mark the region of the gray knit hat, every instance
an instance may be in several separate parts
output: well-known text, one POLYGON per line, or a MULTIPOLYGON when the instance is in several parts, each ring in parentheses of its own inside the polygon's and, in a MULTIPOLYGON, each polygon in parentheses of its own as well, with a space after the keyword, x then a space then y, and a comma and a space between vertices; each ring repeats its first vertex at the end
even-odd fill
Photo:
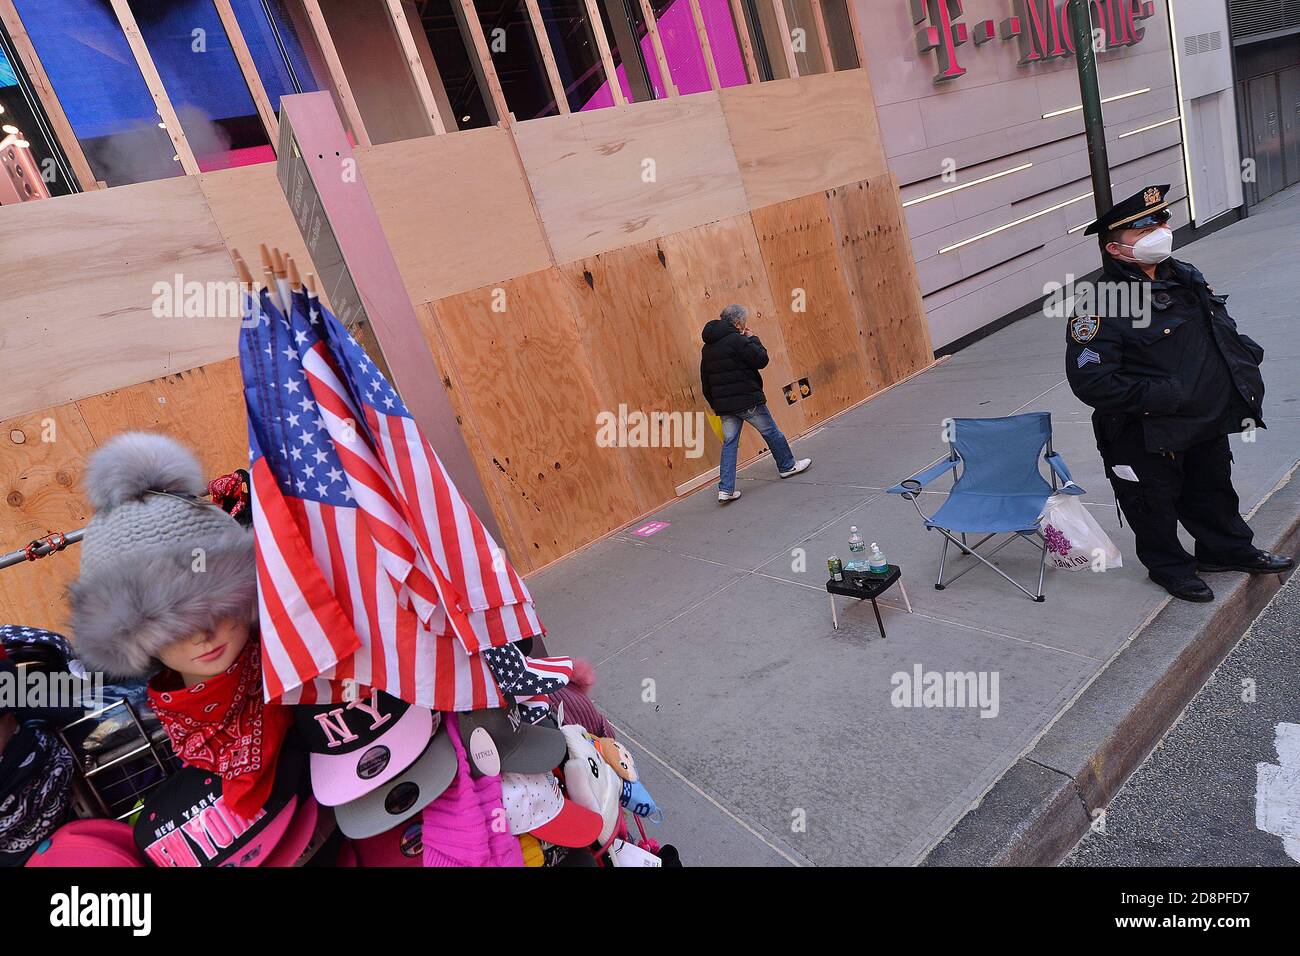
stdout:
POLYGON ((131 431, 114 437, 91 456, 85 474, 87 496, 97 511, 87 526, 80 548, 80 576, 69 588, 75 649, 87 668, 121 678, 146 678, 156 667, 155 658, 160 648, 230 618, 256 621, 256 572, 252 534, 216 505, 198 497, 207 490, 199 463, 188 449, 165 435, 131 431))

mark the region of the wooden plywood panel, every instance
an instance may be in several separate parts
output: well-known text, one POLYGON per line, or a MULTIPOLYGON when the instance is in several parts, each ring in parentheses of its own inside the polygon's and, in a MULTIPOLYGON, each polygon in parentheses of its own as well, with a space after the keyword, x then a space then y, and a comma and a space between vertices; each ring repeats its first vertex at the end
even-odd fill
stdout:
MULTIPOLYGON (((68 404, 11 418, 0 423, 0 552, 6 553, 53 532, 68 532, 84 527, 92 513, 80 490, 85 459, 95 446, 75 404, 68 404)), ((79 567, 78 544, 64 552, 0 571, 0 622, 27 624, 66 633, 67 614, 64 588, 76 575, 79 567)))
MULTIPOLYGON (((666 262, 666 269, 677 292, 680 314, 684 319, 695 360, 693 371, 697 379, 701 331, 707 322, 718 317, 722 309, 733 302, 745 306, 750 312, 750 326, 760 338, 769 354, 769 366, 761 372, 770 411, 787 437, 795 437, 807 428, 802 404, 787 405, 781 387, 795 380, 778 313, 772 297, 752 221, 747 214, 688 230, 664 238, 660 243, 666 262)), ((744 428, 739 453, 742 463, 767 447, 754 429, 744 428)), ((717 466, 717 446, 709 441, 709 466, 717 466)))
POLYGON ((8 207, 0 217, 0 285, 5 297, 0 339, 0 418, 24 413, 229 357, 237 349, 238 316, 154 317, 155 283, 173 285, 178 274, 186 284, 235 281, 224 244, 206 204, 197 177, 180 177, 8 207))
POLYGON ((81 400, 76 406, 97 446, 123 431, 141 430, 162 432, 184 442, 199 458, 208 479, 248 466, 248 436, 241 375, 237 358, 228 360, 81 400))
POLYGON ((556 261, 561 263, 654 238, 741 213, 747 208, 744 190, 730 145, 717 94, 711 92, 528 121, 514 128, 519 149, 556 261))
POLYGON ((420 310, 427 338, 431 338, 429 323, 435 322, 450 355, 454 401, 470 413, 481 473, 494 469, 510 514, 502 523, 515 528, 522 545, 510 548, 512 558, 527 568, 543 565, 612 530, 636 515, 636 501, 614 449, 596 447, 596 414, 602 407, 583 353, 571 303, 558 271, 550 269, 442 300, 420 310))
POLYGON ((792 201, 754 210, 752 217, 795 379, 808 377, 814 394, 801 400, 808 424, 818 422, 874 392, 859 329, 853 317, 848 290, 839 264, 827 198, 821 192, 792 201))
POLYGON ((883 174, 886 168, 869 81, 862 68, 826 74, 728 88, 719 94, 733 148, 751 209, 883 174))
POLYGON ((841 266, 847 282, 854 316, 860 330, 873 386, 879 388, 899 380, 928 365, 934 357, 910 242, 894 176, 887 175, 827 191, 841 266))
POLYGON ((506 131, 493 127, 357 150, 358 164, 413 302, 422 303, 542 269, 551 264, 550 252, 528 195, 527 184, 506 131))
POLYGON ((197 179, 218 229, 228 248, 239 250, 251 267, 258 266, 258 244, 266 243, 292 255, 303 275, 315 269, 300 231, 286 200, 272 162, 201 174, 197 179))
POLYGON ((623 406, 633 426, 644 416, 665 412, 667 428, 652 428, 646 436, 649 446, 608 449, 607 453, 618 457, 638 500, 635 515, 652 509, 673 498, 676 487, 717 464, 719 446, 701 415, 708 409, 700 392, 698 328, 681 304, 665 254, 657 240, 581 259, 560 268, 575 304, 578 331, 603 409, 618 417, 623 406), (712 451, 711 463, 704 455, 712 451))

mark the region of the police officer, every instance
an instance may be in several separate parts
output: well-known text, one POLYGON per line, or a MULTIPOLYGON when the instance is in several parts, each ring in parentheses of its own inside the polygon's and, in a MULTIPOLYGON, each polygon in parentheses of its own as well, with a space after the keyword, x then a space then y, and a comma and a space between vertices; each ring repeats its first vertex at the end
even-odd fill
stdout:
POLYGON ((1262 347, 1238 331, 1225 306, 1226 296, 1216 295, 1196 267, 1173 258, 1167 185, 1155 185, 1121 201, 1091 224, 1085 234, 1099 234, 1104 270, 1092 296, 1078 294, 1067 328, 1067 377, 1075 396, 1094 408, 1093 422, 1099 449, 1118 502, 1135 534, 1137 554, 1153 580, 1175 597, 1198 602, 1213 601, 1213 592, 1196 572, 1276 573, 1294 567, 1294 560, 1255 548, 1251 529, 1241 517, 1238 497, 1232 485, 1229 435, 1263 428, 1262 347), (1195 557, 1187 553, 1178 536, 1179 521, 1195 540, 1195 557))

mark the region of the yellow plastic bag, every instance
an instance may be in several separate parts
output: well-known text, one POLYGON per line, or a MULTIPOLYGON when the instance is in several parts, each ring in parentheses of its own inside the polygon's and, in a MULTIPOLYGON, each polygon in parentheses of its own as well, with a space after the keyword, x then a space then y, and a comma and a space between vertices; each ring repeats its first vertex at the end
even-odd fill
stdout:
POLYGON ((713 432, 718 439, 720 443, 724 442, 724 435, 720 416, 708 411, 706 415, 710 426, 713 432))

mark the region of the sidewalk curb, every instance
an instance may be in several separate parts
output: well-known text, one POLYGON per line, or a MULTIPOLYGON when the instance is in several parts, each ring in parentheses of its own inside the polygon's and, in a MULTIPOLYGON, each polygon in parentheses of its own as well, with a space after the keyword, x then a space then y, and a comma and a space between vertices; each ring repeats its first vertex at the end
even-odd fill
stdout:
MULTIPOLYGON (((1175 600, 1166 605, 1088 686, 1079 698, 1052 724, 1029 752, 1016 761, 990 790, 922 860, 921 866, 1048 866, 1057 864, 1086 832, 1097 809, 1105 807, 1144 760, 1278 590, 1288 575, 1218 574, 1207 578, 1219 599, 1205 606, 1175 600)), ((1293 470, 1260 506, 1251 521, 1259 548, 1294 555, 1300 542, 1300 470, 1293 470)))

